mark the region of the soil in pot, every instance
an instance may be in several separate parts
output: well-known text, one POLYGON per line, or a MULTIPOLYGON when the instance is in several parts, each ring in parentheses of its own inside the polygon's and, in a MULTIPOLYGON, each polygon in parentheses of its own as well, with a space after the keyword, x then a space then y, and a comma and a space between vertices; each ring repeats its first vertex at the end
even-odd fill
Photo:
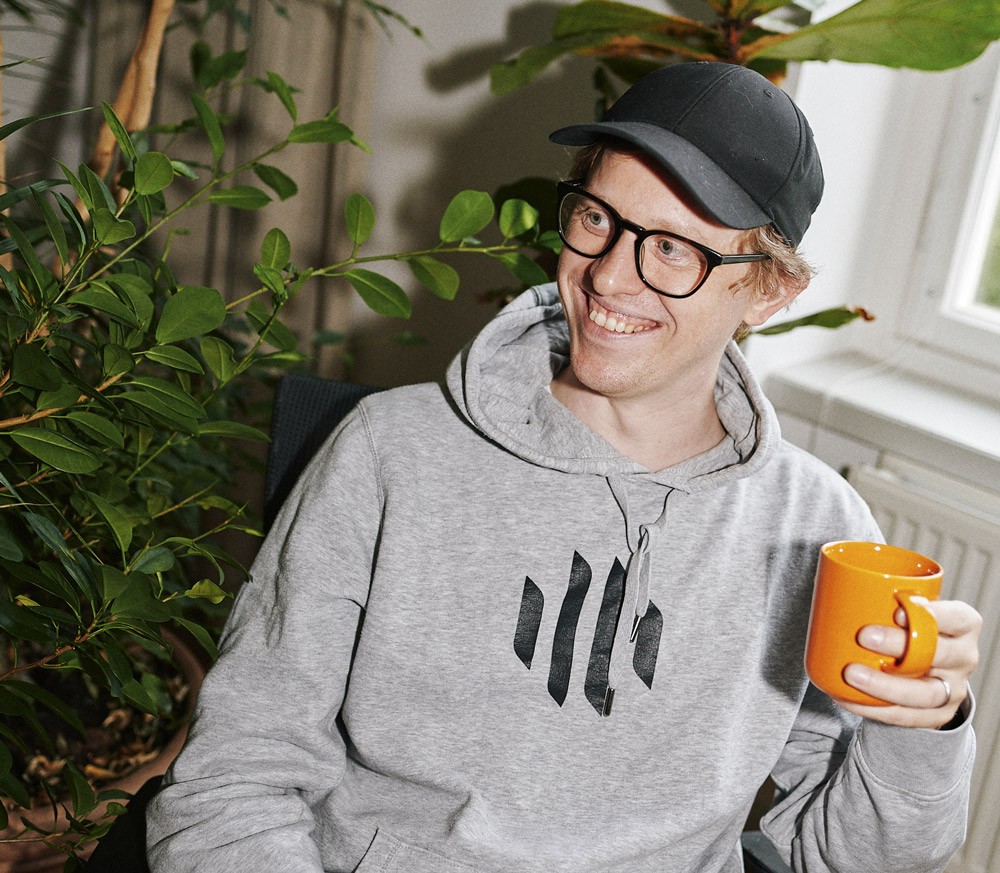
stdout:
MULTIPOLYGON (((183 745, 186 734, 186 722, 206 668, 195 647, 185 640, 169 635, 175 653, 171 661, 160 663, 148 655, 159 681, 153 686, 171 697, 171 713, 157 719, 87 687, 78 671, 42 670, 30 678, 50 690, 77 712, 87 729, 82 737, 46 711, 39 714, 58 752, 54 757, 39 744, 14 763, 36 789, 36 801, 28 812, 8 801, 7 806, 12 826, 0 833, 0 873, 61 873, 68 855, 41 842, 6 842, 24 830, 17 823, 24 816, 46 830, 63 830, 68 823, 62 810, 54 821, 52 804, 48 800, 41 783, 53 784, 68 761, 72 761, 96 790, 117 789, 132 795, 149 779, 164 772, 183 745)), ((81 858, 89 857, 95 843, 90 843, 77 852, 81 858)), ((92 815, 100 815, 106 806, 102 803, 92 815)), ((134 657, 145 658, 148 653, 135 651, 134 657)))

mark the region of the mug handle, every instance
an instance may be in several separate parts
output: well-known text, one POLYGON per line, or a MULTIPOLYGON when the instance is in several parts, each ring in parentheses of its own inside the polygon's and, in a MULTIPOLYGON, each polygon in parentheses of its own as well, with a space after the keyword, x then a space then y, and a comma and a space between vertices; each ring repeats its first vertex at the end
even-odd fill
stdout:
POLYGON ((901 658, 883 668, 888 672, 909 676, 921 676, 931 668, 936 651, 938 632, 937 623, 932 613, 923 605, 913 602, 912 598, 925 596, 911 590, 896 591, 895 597, 906 614, 908 635, 906 648, 901 658))

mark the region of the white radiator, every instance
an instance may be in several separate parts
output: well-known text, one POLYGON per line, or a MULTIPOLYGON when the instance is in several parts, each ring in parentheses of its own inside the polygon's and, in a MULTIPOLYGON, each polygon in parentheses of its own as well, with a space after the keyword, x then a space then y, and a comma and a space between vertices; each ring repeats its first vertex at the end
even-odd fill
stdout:
POLYGON ((940 563, 944 570, 942 598, 964 600, 979 610, 985 620, 980 643, 980 667, 970 680, 978 702, 975 722, 978 750, 972 788, 968 840, 948 868, 949 873, 1000 873, 1000 631, 1000 496, 883 455, 879 467, 861 466, 848 470, 848 479, 870 505, 888 542, 929 555, 940 563))

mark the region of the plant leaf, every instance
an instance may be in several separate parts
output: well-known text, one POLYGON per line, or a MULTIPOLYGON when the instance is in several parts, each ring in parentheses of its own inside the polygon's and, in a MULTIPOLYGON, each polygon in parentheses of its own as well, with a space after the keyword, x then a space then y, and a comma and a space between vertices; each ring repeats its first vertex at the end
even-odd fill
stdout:
POLYGON ((102 350, 102 363, 105 376, 110 377, 129 372, 135 367, 135 361, 131 353, 123 347, 113 343, 108 343, 102 350))
POLYGON ((163 379, 148 375, 136 375, 129 384, 144 388, 158 396, 169 405, 175 409, 177 413, 187 418, 201 419, 205 417, 205 411, 201 404, 188 393, 176 385, 163 379))
POLYGON ((23 449, 46 464, 64 472, 76 474, 86 474, 94 472, 102 465, 99 457, 84 446, 61 435, 40 427, 31 427, 10 433, 11 439, 23 449))
POLYGON ((288 294, 282 273, 277 269, 260 264, 256 264, 253 268, 254 273, 265 287, 272 291, 272 292, 278 300, 282 300, 287 299, 288 294))
POLYGON ((959 66, 977 57, 992 42, 1000 38, 1000 10, 994 0, 861 0, 837 15, 789 34, 765 37, 744 47, 741 59, 822 60, 835 60, 928 70, 941 70, 959 66))
POLYGON ((337 143, 353 139, 354 134, 351 128, 341 122, 334 117, 329 117, 295 125, 288 136, 289 142, 302 144, 307 143, 337 143))
POLYGON ((377 313, 392 317, 409 318, 412 313, 412 305, 400 286, 386 277, 365 269, 352 269, 343 274, 368 307, 377 313))
POLYGON ((284 352, 291 352, 297 347, 297 340, 294 334, 276 317, 272 318, 272 312, 258 299, 251 302, 246 311, 246 316, 248 320, 260 336, 284 352))
POLYGON ((153 317, 154 307, 152 296, 154 290, 150 282, 140 276, 127 273, 117 273, 107 277, 107 283, 120 292, 119 297, 124 299, 134 313, 141 329, 145 330, 153 317))
POLYGON ((24 127, 45 120, 85 111, 89 111, 92 107, 83 107, 74 109, 27 117, 10 122, 0 127, 0 141, 24 127))
POLYGON ((63 266, 67 265, 69 261, 69 251, 67 239, 64 228, 46 198, 40 195, 39 190, 32 188, 32 196, 43 217, 50 238, 56 248, 60 261, 63 266))
POLYGON ((57 284, 55 278, 50 271, 43 266, 27 237, 18 225, 5 216, 0 216, 0 220, 13 240, 35 283, 43 300, 47 300, 57 284))
POLYGON ((270 203, 271 199, 263 190, 250 185, 235 185, 227 189, 218 189, 210 193, 207 199, 211 202, 233 208, 249 210, 254 210, 262 208, 270 203))
POLYGON ((225 143, 219 117, 204 99, 199 94, 191 94, 191 100, 200 124, 207 134, 213 155, 214 164, 218 165, 224 152, 225 143))
POLYGON ((83 249, 87 244, 88 240, 88 236, 85 229, 85 223, 73 203, 60 192, 52 192, 60 209, 69 222, 69 226, 74 232, 76 247, 83 249))
POLYGON ((174 621, 187 629, 192 634, 205 650, 213 661, 218 657, 218 652, 214 641, 206 629, 199 623, 180 617, 175 617, 174 621))
POLYGON ((348 235, 355 246, 361 246, 370 236, 373 230, 375 217, 373 205, 367 197, 358 193, 352 193, 346 200, 344 209, 348 235))
POLYGON ((228 382, 235 372, 236 365, 234 359, 232 348, 222 339, 207 335, 200 340, 200 351, 211 371, 220 382, 228 382))
POLYGON ((182 349, 171 345, 158 345, 144 352, 145 358, 177 370, 199 374, 204 373, 204 369, 195 357, 182 349))
POLYGON ((547 283, 551 279, 540 266, 521 252, 509 252, 491 256, 500 262, 512 273, 526 285, 531 286, 547 283))
POLYGON ((280 200, 285 200, 297 194, 298 186, 290 177, 276 167, 262 164, 254 164, 253 170, 260 180, 277 194, 280 200))
POLYGON ((519 199, 509 199, 502 204, 498 220, 498 226, 505 239, 520 236, 538 225, 539 211, 526 201, 519 199))
POLYGON ((19 345, 13 353, 12 377, 17 384, 49 391, 58 389, 63 383, 63 378, 59 369, 38 343, 19 345))
POLYGON ((408 263, 416 279, 429 290, 438 297, 447 300, 454 300, 460 284, 460 278, 458 272, 449 265, 428 256, 420 256, 409 259, 408 263))
POLYGON ((23 606, 18 606, 4 599, 0 599, 0 626, 11 638, 28 640, 45 644, 51 640, 47 622, 33 612, 31 607, 23 606))
POLYGON ((226 305, 217 289, 200 286, 184 286, 166 301, 155 333, 157 341, 164 344, 171 343, 208 333, 220 326, 226 318, 226 305))
POLYGON ((601 31, 628 32, 652 30, 674 22, 675 18, 636 5, 608 0, 585 0, 581 2, 560 7, 552 32, 553 40, 601 31))
POLYGON ((260 430, 236 421, 224 420, 206 421, 199 425, 198 434, 220 436, 259 442, 270 442, 267 434, 260 430))
POLYGON ((66 781, 70 790, 70 809, 73 816, 77 818, 82 818, 92 811, 96 806, 96 795, 93 788, 76 766, 69 761, 65 767, 66 781))
POLYGON ((293 96, 292 89, 278 73, 268 70, 266 82, 261 82, 262 86, 267 90, 277 95, 294 123, 297 119, 297 108, 293 96))
POLYGON ((272 228, 265 235, 261 245, 261 264, 279 270, 283 269, 288 265, 291 254, 291 246, 287 236, 280 228, 272 228))
POLYGON ((155 546, 142 552, 132 565, 132 573, 139 573, 154 574, 168 571, 175 565, 176 561, 173 551, 164 546, 155 546))
POLYGON ((13 562, 19 562, 25 557, 20 544, 1 518, 0 521, 0 559, 13 562))
POLYGON ((228 595, 220 586, 208 579, 202 579, 184 592, 185 596, 191 598, 208 600, 214 604, 218 604, 225 600, 228 595))
POLYGON ((97 240, 104 245, 111 245, 134 237, 136 233, 135 225, 131 221, 117 218, 109 209, 102 207, 95 210, 92 215, 94 229, 97 240))
POLYGON ((90 438, 110 447, 124 448, 124 436, 120 429, 106 417, 84 410, 77 410, 69 413, 66 417, 90 438))
POLYGON ((133 525, 123 513, 114 505, 99 495, 87 491, 87 496, 98 510, 111 530, 120 549, 125 552, 131 543, 133 532, 133 525))
POLYGON ((134 311, 123 303, 116 294, 102 284, 96 284, 75 293, 69 298, 69 302, 78 306, 85 306, 105 313, 117 321, 131 328, 139 328, 141 324, 134 311))
POLYGON ((795 319, 763 327, 752 331, 753 335, 769 336, 785 333, 801 327, 814 326, 829 329, 835 329, 847 324, 859 318, 868 321, 874 320, 875 316, 861 307, 842 306, 823 310, 795 319))
POLYGON ((169 158, 164 154, 156 151, 143 153, 136 161, 134 175, 136 192, 141 195, 150 195, 158 193, 167 188, 172 182, 174 175, 174 169, 169 158))
POLYGON ((102 102, 103 113, 106 121, 119 147, 133 164, 136 160, 136 153, 135 148, 127 131, 122 123, 115 113, 113 107, 106 102, 102 102))
POLYGON ((442 242, 455 243, 475 235, 489 224, 494 214, 494 205, 489 193, 473 190, 466 190, 458 193, 449 203, 441 220, 439 231, 439 236, 442 242))

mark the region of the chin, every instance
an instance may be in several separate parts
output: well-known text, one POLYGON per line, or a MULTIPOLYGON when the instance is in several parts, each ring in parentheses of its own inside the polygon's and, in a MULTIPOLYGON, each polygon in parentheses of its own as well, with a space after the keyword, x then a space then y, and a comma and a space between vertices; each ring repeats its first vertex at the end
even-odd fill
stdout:
POLYGON ((633 361, 631 366, 618 366, 606 360, 598 361, 593 359, 585 353, 571 352, 570 359, 574 377, 582 386, 594 393, 609 397, 622 397, 637 393, 642 383, 642 368, 633 361))

